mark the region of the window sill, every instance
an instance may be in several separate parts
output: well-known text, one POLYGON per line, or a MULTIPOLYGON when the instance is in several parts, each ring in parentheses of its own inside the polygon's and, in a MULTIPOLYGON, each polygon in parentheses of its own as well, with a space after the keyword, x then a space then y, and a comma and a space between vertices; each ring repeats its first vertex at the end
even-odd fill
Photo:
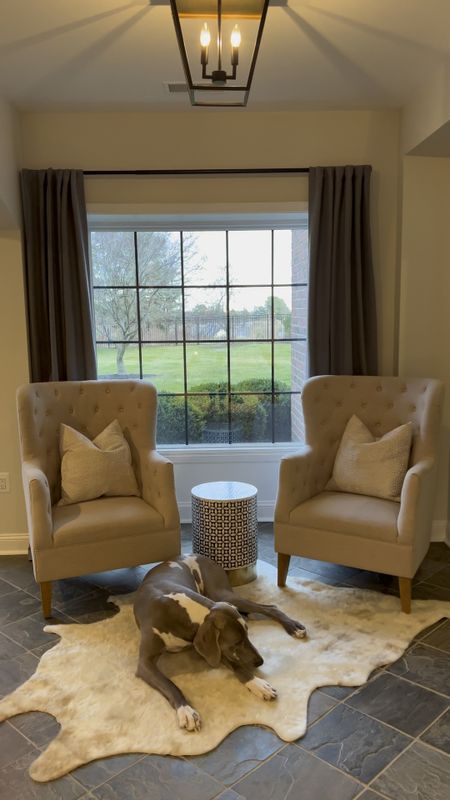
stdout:
POLYGON ((213 446, 197 445, 180 445, 176 446, 170 445, 157 445, 158 451, 175 463, 221 463, 226 462, 259 463, 262 459, 266 462, 279 462, 283 456, 298 452, 306 448, 302 442, 291 443, 232 445, 217 445, 213 446))

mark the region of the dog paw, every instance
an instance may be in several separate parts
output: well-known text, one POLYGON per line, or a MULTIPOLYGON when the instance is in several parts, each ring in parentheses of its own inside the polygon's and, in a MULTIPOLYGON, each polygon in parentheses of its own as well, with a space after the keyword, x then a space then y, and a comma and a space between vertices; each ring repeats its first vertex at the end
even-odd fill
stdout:
POLYGON ((255 677, 245 683, 245 685, 250 692, 261 699, 266 700, 272 700, 277 698, 277 690, 271 686, 268 682, 258 677, 255 677))
POLYGON ((189 731, 199 731, 201 727, 201 718, 197 711, 188 705, 180 706, 176 711, 178 723, 180 728, 184 728, 189 731))
POLYGON ((298 622, 294 620, 290 620, 285 627, 286 632, 292 637, 300 639, 305 637, 307 632, 305 626, 298 622))

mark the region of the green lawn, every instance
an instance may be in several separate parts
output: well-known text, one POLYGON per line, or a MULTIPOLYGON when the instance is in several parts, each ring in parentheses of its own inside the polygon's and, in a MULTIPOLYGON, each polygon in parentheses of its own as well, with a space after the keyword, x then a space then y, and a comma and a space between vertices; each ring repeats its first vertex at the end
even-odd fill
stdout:
MULTIPOLYGON (((184 392, 183 357, 183 345, 156 345, 144 345, 142 349, 143 375, 155 384, 159 392, 184 392)), ((187 344, 187 368, 188 390, 199 384, 216 381, 227 382, 227 351, 224 343, 187 344)), ((256 378, 271 379, 271 344, 266 342, 248 343, 239 343, 231 344, 231 379, 233 385, 245 380, 256 378)), ((291 384, 291 344, 286 342, 275 343, 275 380, 291 384)), ((115 346, 97 345, 98 377, 118 376, 115 346)), ((137 345, 128 345, 124 358, 125 373, 131 377, 139 376, 139 358, 137 345)))

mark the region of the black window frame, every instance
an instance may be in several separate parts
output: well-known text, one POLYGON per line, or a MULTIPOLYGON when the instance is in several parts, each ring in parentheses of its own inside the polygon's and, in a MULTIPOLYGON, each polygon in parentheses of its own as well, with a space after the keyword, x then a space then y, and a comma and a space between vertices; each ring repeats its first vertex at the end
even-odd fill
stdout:
POLYGON ((262 224, 246 223, 235 225, 229 223, 221 225, 219 218, 215 224, 202 227, 184 220, 182 225, 173 220, 172 224, 141 225, 136 223, 99 224, 92 220, 89 225, 89 243, 92 233, 127 231, 133 233, 135 268, 135 282, 131 284, 92 285, 93 292, 104 289, 133 290, 136 294, 138 338, 129 342, 118 339, 99 339, 95 336, 95 345, 116 344, 138 345, 139 380, 146 380, 143 370, 142 347, 151 344, 175 344, 173 339, 146 340, 142 338, 140 303, 140 291, 147 289, 157 290, 177 289, 181 291, 182 304, 183 354, 183 392, 166 392, 158 390, 158 397, 184 397, 184 419, 185 441, 158 445, 166 448, 212 446, 189 442, 188 399, 194 396, 226 398, 228 405, 228 445, 232 447, 286 443, 276 439, 275 432, 276 423, 273 411, 276 397, 283 395, 293 396, 302 394, 300 389, 280 390, 275 389, 275 346, 279 343, 307 342, 306 331, 304 336, 275 337, 274 288, 308 288, 308 281, 274 283, 274 251, 275 231, 282 230, 308 229, 308 216, 306 212, 296 214, 297 219, 284 224, 270 223, 270 217, 262 224), (187 345, 217 343, 217 339, 192 338, 186 339, 186 322, 185 293, 193 289, 225 289, 226 295, 227 337, 220 342, 226 345, 227 379, 227 391, 214 393, 208 392, 193 392, 188 390, 187 345), (229 263, 229 233, 236 230, 263 230, 271 232, 271 283, 251 284, 230 284, 229 263), (226 284, 186 284, 184 272, 183 232, 225 231, 226 261, 226 284), (140 284, 138 234, 147 231, 179 233, 181 282, 166 285, 140 284), (244 338, 234 339, 230 337, 230 291, 242 288, 269 289, 271 299, 271 335, 267 338, 244 338), (231 346, 237 342, 270 344, 270 353, 271 391, 233 391, 231 376, 231 346), (233 442, 232 413, 232 397, 245 396, 266 396, 271 398, 271 442, 233 442))

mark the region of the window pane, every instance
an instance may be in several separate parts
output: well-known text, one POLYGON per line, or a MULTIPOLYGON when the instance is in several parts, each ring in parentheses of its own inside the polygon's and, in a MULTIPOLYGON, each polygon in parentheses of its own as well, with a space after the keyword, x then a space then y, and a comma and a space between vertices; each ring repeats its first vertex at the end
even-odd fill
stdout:
POLYGON ((138 232, 137 237, 139 273, 139 285, 181 285, 181 257, 180 232, 152 231, 138 232))
POLYGON ((94 289, 94 303, 96 339, 102 341, 138 341, 138 335, 136 289, 94 289))
POLYGON ((285 284, 289 284, 293 282, 292 273, 292 236, 293 232, 290 230, 276 230, 274 233, 274 283, 285 284))
POLYGON ((230 348, 231 374, 231 385, 233 391, 243 390, 239 383, 253 379, 271 381, 271 343, 257 343, 231 343, 230 348))
POLYGON ((199 396, 191 395, 188 399, 188 432, 189 442, 193 443, 216 444, 225 444, 229 442, 228 425, 228 396, 211 394, 206 396, 199 396))
POLYGON ((300 399, 299 395, 279 395, 275 394, 273 404, 274 426, 274 442, 288 442, 292 441, 292 418, 293 404, 295 404, 295 408, 301 409, 300 399))
POLYGON ((274 308, 274 338, 290 338, 292 334, 292 287, 286 287, 274 286, 274 296, 273 300, 274 308))
POLYGON ((274 379, 276 383, 276 388, 281 391, 291 391, 292 361, 291 342, 274 343, 274 379))
POLYGON ((158 392, 184 392, 183 348, 182 345, 163 345, 159 344, 149 345, 147 344, 142 346, 142 359, 143 377, 155 384, 158 392))
POLYGON ((231 400, 231 410, 232 428, 234 440, 238 442, 268 442, 272 441, 272 417, 271 396, 263 395, 232 395, 231 400))
POLYGON ((230 284, 253 285, 271 284, 271 231, 229 231, 229 268, 230 284))
POLYGON ((201 232, 183 232, 184 279, 185 285, 224 285, 226 281, 226 235, 224 231, 205 231, 201 232))
POLYGON ((186 340, 195 341, 208 339, 217 340, 227 339, 226 298, 226 289, 204 289, 190 289, 185 292, 185 329, 186 340))
POLYGON ((125 343, 111 344, 98 344, 96 348, 97 352, 97 372, 99 378, 140 378, 139 363, 139 348, 137 344, 125 343))
POLYGON ((140 304, 141 336, 143 341, 183 341, 182 310, 182 295, 180 289, 140 289, 140 304))
POLYGON ((270 339, 272 326, 271 305, 271 290, 266 288, 238 288, 230 290, 230 339, 270 339))
POLYGON ((208 392, 227 391, 228 385, 227 380, 227 348, 225 344, 207 343, 203 344, 187 345, 186 349, 187 369, 187 385, 188 391, 199 392, 208 392))
POLYGON ((91 236, 91 252, 93 279, 93 286, 99 286, 112 285, 119 286, 136 284, 136 274, 134 244, 134 234, 130 231, 92 231, 91 236))
POLYGON ((175 397, 162 395, 158 397, 157 432, 156 437, 157 445, 164 444, 186 444, 185 421, 185 402, 184 397, 175 397))

